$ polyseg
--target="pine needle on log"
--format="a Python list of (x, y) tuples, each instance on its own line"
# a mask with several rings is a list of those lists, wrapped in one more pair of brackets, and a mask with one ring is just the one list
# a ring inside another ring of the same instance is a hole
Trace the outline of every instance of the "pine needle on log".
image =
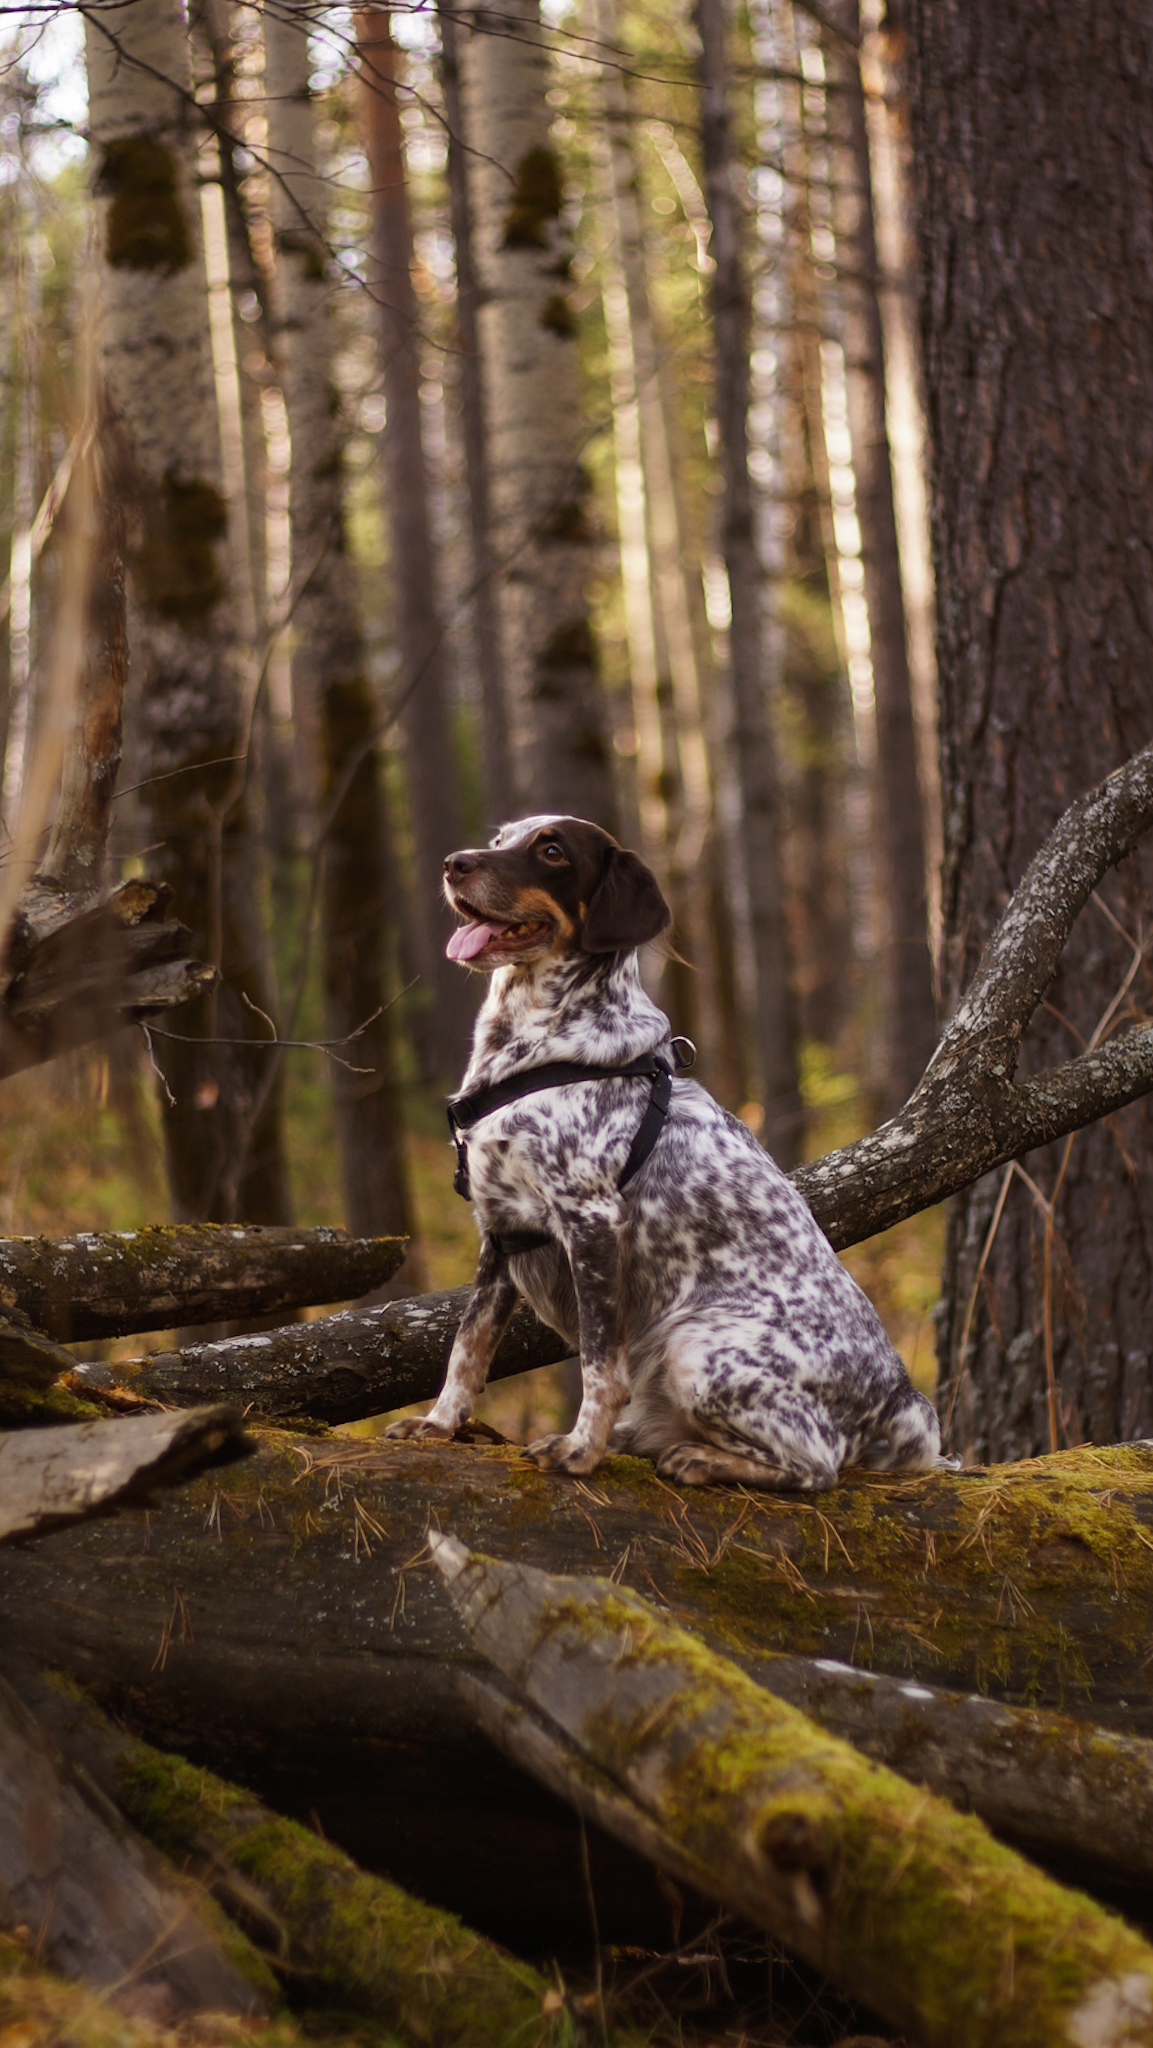
[(1059, 2040), (1084, 2048), (1133, 2048), (1153, 2042), (1153, 1950), (1115, 1916), (1047, 1878), (989, 1836), (981, 1823), (861, 1758), (671, 1623), (649, 1604), (600, 1582), (562, 1578), (470, 1553), (453, 1538), (432, 1538), (435, 1557), (475, 1643), (522, 1695), (599, 1769), (669, 1843), (672, 1868), (696, 1870), (712, 1894), (769, 1931), (885, 2018), (935, 2048), (1049, 2048)]

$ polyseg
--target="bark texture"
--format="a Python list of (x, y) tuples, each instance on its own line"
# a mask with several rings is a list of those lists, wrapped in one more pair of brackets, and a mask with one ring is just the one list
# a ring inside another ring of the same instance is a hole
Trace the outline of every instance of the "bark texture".
[(475, 225), (469, 184), (462, 67), (463, 32), (452, 0), (437, 0), (441, 39), (441, 76), (446, 132), (448, 200), (455, 255), (460, 427), (466, 474), (471, 555), (474, 644), (481, 695), (485, 817), (491, 832), (517, 811), (505, 683), (499, 592), (500, 567), (494, 546), (487, 407), (479, 338), (480, 289), (474, 250)]
[(309, 79), (308, 18), (303, 7), (270, 12), (265, 21), (265, 82), (272, 166), (271, 210), (276, 240), (279, 326), (277, 351), (292, 448), (290, 511), (294, 593), (292, 674), (296, 715), (303, 733), (320, 746), (310, 794), (317, 814), (327, 1032), (337, 1042), (359, 1034), (343, 1051), (358, 1073), (330, 1063), (347, 1219), (355, 1234), (410, 1233), (412, 1219), (393, 1018), (387, 1007), (395, 882), (388, 856), (389, 830), (377, 740), (378, 711), (369, 683), (343, 516), (344, 427), (335, 380), (337, 289), (326, 255), (327, 191), (318, 169)]
[(0, 1305), (23, 1312), (35, 1329), (64, 1344), (130, 1333), (280, 1313), (291, 1308), (357, 1298), (386, 1283), (404, 1258), (404, 1243), (395, 1239), (353, 1240), (335, 1229), (225, 1229), (218, 1226), (151, 1226), (126, 1233), (83, 1233), (64, 1241), (41, 1238), (0, 1239)]
[(614, 832), (619, 822), (607, 722), (585, 590), (592, 568), (591, 483), (581, 461), (589, 427), (581, 414), (576, 315), (568, 298), (569, 262), (560, 221), (564, 195), (563, 167), (552, 138), (548, 103), (549, 58), (537, 0), (512, 0), (512, 5), (471, 9), (464, 58), (464, 112), (480, 291), (479, 336), (488, 407), (495, 550), (501, 565), (501, 601), (518, 804), (528, 811), (578, 814)]
[(269, 1009), (253, 855), (244, 823), (243, 780), (235, 766), (246, 745), (233, 613), (222, 563), (226, 524), (199, 218), (186, 27), (175, 0), (130, 0), (122, 9), (86, 15), (90, 116), (101, 237), (102, 369), (111, 402), (123, 424), (135, 470), (131, 515), (133, 727), (143, 806), (161, 878), (172, 882), (197, 951), (223, 970), (221, 989), (181, 1012), (180, 1028), (192, 1037), (236, 1040), (227, 1046), (166, 1041), (159, 1055), (175, 1105), (164, 1099), (164, 1128), (172, 1202), (179, 1217), (285, 1223), (288, 1203), (276, 1087), (253, 1128), (252, 1107), (266, 1077), (265, 1054), (247, 1055), (243, 1042), (265, 1033), (241, 999), (244, 992)]
[[(1119, 0), (1054, 21), (1036, 4), (1008, 12), (991, 3), (928, 5), (912, 6), (914, 156), (920, 167), (922, 302), (934, 484), (945, 852), (943, 894), (946, 1000), (951, 1009), (969, 980), (979, 950), (1044, 832), (1073, 796), (1148, 740), (1153, 724), (1149, 670), (1153, 352), (1148, 251), (1153, 244), (1152, 112), (1146, 82), (1153, 55), (1153, 26), (1136, 0)], [(1145, 1104), (1028, 1161), (1034, 1184), (988, 1180), (955, 1205), (950, 1224), (939, 1354), (955, 1441), (978, 1456), (1023, 1457), (1053, 1443), (1128, 1438), (1153, 1431), (1149, 1326), (1153, 1320), (1153, 1126)], [(1021, 1050), (1025, 1072), (1048, 1066), (1147, 1006), (1150, 970), (1140, 953), (1153, 868), (1144, 850), (1089, 908)]]
[(730, 660), (734, 718), (732, 741), (735, 775), (740, 793), (740, 842), (749, 897), (749, 923), (756, 983), (756, 1048), (764, 1111), (763, 1142), (776, 1159), (788, 1168), (800, 1157), (803, 1116), (796, 1060), (795, 1026), (784, 902), (779, 781), (765, 662), (762, 572), (757, 552), (748, 461), (749, 297), (742, 243), (743, 211), (738, 194), (739, 164), (731, 123), (731, 87), (723, 0), (696, 0), (695, 17), (701, 48), (701, 131), (705, 192), (712, 232), (716, 399), (723, 485), (720, 542), (731, 596)]
[(981, 1824), (859, 1757), (667, 1620), (653, 1604), (608, 1586), (471, 1554), (459, 1541), (434, 1537), (434, 1555), (471, 1637), (511, 1684), (640, 1817), (657, 1859), (770, 1931), (854, 1996), (925, 2044), (1045, 2048), (1056, 2037), (1082, 2041), (1105, 1997), (1127, 2009), (1127, 2040), (1153, 2041), (1153, 1949), (1112, 1915), (1051, 1881), (991, 1838)]
[[(250, 1976), (243, 1976), (202, 1922), (196, 1891), (179, 1883), (174, 1872), (159, 1873), (123, 1829), (115, 1832), (67, 1774), (41, 1728), (6, 1685), (0, 1686), (0, 1922), (9, 1935), (20, 1925), (36, 1930), (38, 1957), (66, 1978), (78, 1979), (104, 1994), (114, 2006), (170, 2026), (198, 2013), (268, 2017), (269, 2003)], [(265, 1975), (253, 1955), (256, 1977)]]
[(448, 698), (447, 649), (440, 602), (421, 414), (422, 348), (421, 320), (412, 278), (413, 238), (398, 90), (398, 56), (391, 37), (389, 9), (363, 8), (356, 14), (363, 123), (371, 178), (375, 293), (386, 410), (383, 450), (399, 669), (399, 707), (405, 739), (406, 776), (419, 906), (413, 928), (421, 951), (421, 973), (433, 1003), (431, 1025), (437, 1072), (455, 1084), (466, 1063), (472, 1009), (468, 984), (443, 953), (451, 921), (441, 890), (444, 857), (464, 844), (463, 812)]
[(0, 1542), (31, 1536), (103, 1513), (114, 1503), (146, 1496), (152, 1489), (179, 1481), (207, 1466), (231, 1462), (249, 1449), (239, 1414), (231, 1408), (200, 1409), (181, 1416), (139, 1416), (67, 1428), (21, 1431), (0, 1437)]
[[(929, 941), (925, 841), (886, 408), (885, 362), (868, 138), (858, 49), (831, 35), (825, 45), (834, 195), (833, 220), (840, 261), (839, 289), (849, 425), (874, 685), (876, 751), (872, 795), (874, 851), (881, 944), (879, 960), (884, 1033), (883, 1112), (890, 1113), (905, 1101), (927, 1064), (937, 1033)], [(857, 42), (861, 30), (858, 0), (843, 0), (835, 15), (840, 28)]]

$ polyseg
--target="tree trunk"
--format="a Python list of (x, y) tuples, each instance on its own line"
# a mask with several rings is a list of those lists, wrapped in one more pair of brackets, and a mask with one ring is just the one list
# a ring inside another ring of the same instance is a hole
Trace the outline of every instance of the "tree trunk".
[(114, 17), (86, 21), (90, 106), (102, 240), (102, 366), (112, 405), (124, 424), (135, 468), (131, 635), (137, 751), (145, 810), (161, 875), (171, 881), (199, 952), (222, 967), (222, 987), (174, 1020), (193, 1040), (221, 1038), (234, 1044), (165, 1041), (160, 1056), (167, 1084), (163, 1115), (172, 1202), (179, 1217), (286, 1222), (288, 1203), (277, 1088), (270, 1091), (254, 1130), (250, 1108), (266, 1077), (265, 1054), (246, 1054), (243, 1041), (266, 1034), (241, 998), (267, 1006), (253, 882), (254, 854), (243, 821), (244, 714), (238, 680), (235, 622), (222, 568), (222, 537), (226, 523), (196, 188), (188, 48), (183, 17), (170, 0), (131, 0)]
[(292, 446), (290, 510), (294, 597), (293, 687), (298, 721), (319, 746), (320, 760), (311, 795), (317, 818), (327, 1032), (339, 1043), (352, 1067), (330, 1064), (346, 1213), (355, 1235), (410, 1234), (412, 1216), (393, 1018), (387, 1007), (395, 882), (387, 855), (389, 830), (376, 734), (377, 710), (369, 683), (343, 520), (343, 425), (335, 385), (335, 287), (326, 260), (327, 191), (318, 171), (309, 83), (308, 18), (289, 7), (265, 19), (265, 82), (272, 167), (271, 210), (277, 249), (280, 372)]
[(576, 317), (568, 299), (569, 260), (560, 226), (564, 172), (550, 133), (548, 57), (538, 0), (514, 0), (514, 5), (470, 10), (465, 62), (465, 115), (480, 287), (479, 333), (488, 407), (495, 546), (502, 570), (501, 599), (518, 802), (533, 811), (577, 814), (615, 832), (619, 822), (607, 722), (584, 585), (592, 571), (591, 483), (581, 460), (589, 429), (581, 411)]
[(356, 16), (363, 121), (372, 187), (374, 273), (381, 365), (387, 408), (383, 447), (391, 549), (391, 573), (399, 655), (399, 707), (405, 738), (406, 776), (419, 906), (415, 927), (423, 953), (420, 969), (434, 1006), (432, 1023), (438, 1073), (443, 1080), (456, 1083), (467, 1059), (471, 1010), (466, 980), (443, 953), (451, 922), (441, 891), (444, 857), (464, 843), (463, 813), (448, 700), (445, 632), (440, 612), (421, 419), (421, 326), (412, 278), (413, 243), (397, 85), (397, 60), (387, 8), (364, 8)]
[[(865, 109), (858, 52), (834, 35), (825, 40), (833, 169), (833, 218), (840, 265), (839, 284), (849, 425), (873, 675), (876, 739), (872, 806), (881, 948), (879, 961), (885, 1044), (881, 1113), (890, 1115), (908, 1098), (928, 1062), (937, 1034), (929, 938), (922, 808), (886, 415), (884, 346), (878, 295), (878, 266)], [(837, 23), (855, 41), (859, 35), (858, 0), (841, 0)]]
[[(1042, 28), (1041, 10), (946, 3), (912, 6), (914, 156), (920, 168), (920, 229), (938, 599), (945, 849), (943, 900), (945, 997), (953, 1008), (1008, 894), (1056, 814), (1085, 785), (1113, 769), (1153, 731), (1143, 562), (1153, 542), (1147, 475), (1153, 351), (1143, 267), (1131, 260), (1153, 223), (1153, 167), (1132, 139), (1149, 128), (1144, 79), (1153, 54), (1149, 20), (1130, 0), (1115, 0)], [(1023, 1175), (986, 1180), (951, 1210), (939, 1344), (942, 1383), (954, 1441), (976, 1456), (1022, 1457), (1055, 1443), (1148, 1436), (1153, 1430), (1153, 1255), (1147, 1225), (1153, 1194), (1153, 1120), (1142, 1103), (1068, 1144), (1041, 1149)], [(1021, 1050), (1026, 1071), (1051, 1064), (1149, 1004), (1150, 968), (1138, 952), (1153, 871), (1146, 849), (1090, 905)]]
[(460, 25), (454, 0), (437, 0), (441, 39), (441, 80), (446, 130), (448, 198), (455, 256), (460, 424), (466, 474), (473, 588), (474, 645), (481, 690), (485, 815), (490, 830), (517, 815), (505, 681), (499, 596), (500, 563), (494, 550), (487, 408), (479, 340), (480, 290), (474, 252), (474, 221), (468, 181), (468, 141), (465, 127)]
[(1131, 2040), (1153, 2041), (1153, 1949), (1112, 1915), (1049, 1880), (941, 1801), (860, 1758), (787, 1704), (769, 1696), (728, 1660), (710, 1653), (648, 1603), (602, 1582), (564, 1577), (470, 1553), (458, 1540), (433, 1535), (433, 1555), (471, 1638), (570, 1753), (575, 1793), (604, 1786), (597, 1815), (645, 1848), (676, 1880), (690, 1881), (775, 1935), (845, 1990), (921, 2042), (962, 2048), (1045, 2048), (1057, 2036), (1080, 2041), (1101, 2001), (1103, 1984), (1137, 2021)]
[(746, 880), (756, 985), (756, 1036), (764, 1112), (763, 1141), (776, 1159), (788, 1168), (800, 1157), (803, 1115), (799, 1087), (780, 842), (780, 797), (764, 663), (761, 568), (757, 556), (748, 461), (747, 419), (749, 396), (748, 336), (749, 302), (741, 244), (742, 217), (737, 188), (739, 168), (732, 134), (724, 0), (697, 0), (695, 18), (701, 45), (702, 145), (714, 264), (712, 303), (715, 337), (716, 393), (723, 481), (721, 550), (727, 571), (731, 603), (730, 652), (735, 720), (733, 738), (735, 770), (741, 797), (741, 849)]

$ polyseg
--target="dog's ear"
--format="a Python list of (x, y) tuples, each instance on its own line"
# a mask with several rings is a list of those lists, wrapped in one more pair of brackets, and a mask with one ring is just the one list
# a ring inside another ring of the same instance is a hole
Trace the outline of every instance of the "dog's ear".
[(651, 871), (635, 853), (615, 847), (609, 850), (604, 874), (589, 902), (581, 938), (582, 950), (592, 953), (627, 952), (658, 936), (671, 922), (671, 912)]

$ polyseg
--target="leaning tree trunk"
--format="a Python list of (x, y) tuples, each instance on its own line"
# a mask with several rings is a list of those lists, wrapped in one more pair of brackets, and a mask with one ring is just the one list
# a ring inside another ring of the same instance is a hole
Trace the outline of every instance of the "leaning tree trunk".
[[(832, 34), (825, 39), (834, 195), (833, 217), (840, 261), (839, 296), (842, 319), (847, 403), (873, 673), (877, 753), (872, 778), (872, 826), (881, 943), (880, 986), (884, 1031), (883, 1114), (892, 1113), (905, 1101), (925, 1070), (937, 1033), (928, 922), (925, 849), (915, 727), (886, 410), (885, 363), (865, 105), (858, 52)], [(842, 0), (837, 17), (842, 29), (856, 39), (860, 29), (858, 0)]]
[(387, 408), (383, 447), (390, 534), (392, 585), (400, 666), (399, 683), (416, 884), (420, 898), (414, 927), (422, 947), (421, 972), (433, 1000), (432, 1037), (438, 1073), (455, 1084), (467, 1055), (470, 1007), (464, 977), (445, 957), (444, 944), (451, 922), (441, 894), (443, 858), (464, 843), (463, 813), (448, 701), (445, 629), (439, 607), (437, 567), (421, 419), (422, 339), (417, 300), (412, 280), (413, 242), (397, 78), (397, 57), (387, 8), (362, 8), (356, 16), (364, 129), (372, 187), (374, 278), (382, 376)]
[(538, 0), (513, 0), (513, 4), (471, 11), (464, 63), (468, 173), (475, 209), (481, 355), (487, 395), (494, 511), (518, 797), (534, 811), (576, 813), (614, 831), (617, 809), (605, 708), (584, 585), (592, 570), (591, 482), (581, 460), (590, 429), (581, 412), (576, 316), (567, 294), (569, 262), (560, 225), (564, 193), (563, 169), (552, 139), (548, 101), (549, 65)]
[[(943, 908), (947, 1005), (955, 1006), (984, 939), (1038, 842), (1064, 804), (1148, 739), (1153, 728), (1144, 568), (1153, 537), (1148, 488), (1153, 351), (1144, 268), (1132, 258), (1153, 224), (1153, 168), (1132, 137), (1146, 131), (1153, 28), (1134, 0), (1110, 0), (1052, 23), (1037, 5), (1008, 11), (987, 0), (912, 7), (914, 155), (920, 166), (924, 329), (934, 483), (945, 848)], [(1153, 1430), (1153, 1253), (1147, 1223), (1153, 1196), (1153, 1121), (1145, 1103), (1028, 1160), (1032, 1183), (1000, 1172), (957, 1200), (950, 1219), (939, 1357), (954, 1440), (976, 1456), (1023, 1457), (1054, 1444), (1146, 1436)], [(1149, 973), (1140, 956), (1153, 864), (1146, 848), (1089, 904), (1022, 1050), (1026, 1069), (1058, 1060), (1148, 999)]]
[(329, 1036), (339, 1042), (360, 1033), (344, 1052), (352, 1066), (331, 1065), (346, 1212), (355, 1234), (410, 1233), (412, 1221), (393, 1025), (388, 1008), (389, 941), (395, 886), (390, 885), (386, 853), (388, 829), (376, 731), (377, 709), (369, 682), (343, 521), (343, 425), (335, 392), (335, 287), (326, 262), (326, 187), (318, 172), (309, 81), (308, 16), (287, 7), (265, 18), (265, 83), (273, 180), (270, 200), (277, 248), (280, 371), (292, 445), (291, 534), (294, 604), (293, 682), (298, 716), (320, 742), (321, 771), (313, 797), (319, 819), (326, 1019)]
[(176, 1014), (173, 1027), (195, 1040), (164, 1039), (156, 1051), (166, 1082), (163, 1118), (172, 1201), (179, 1217), (287, 1222), (288, 1203), (277, 1089), (272, 1089), (253, 1131), (251, 1109), (266, 1071), (266, 1053), (246, 1053), (243, 1041), (268, 1036), (242, 998), (268, 1007), (252, 845), (245, 829), (241, 756), (246, 745), (233, 614), (222, 561), (228, 515), (220, 488), (220, 453), (199, 220), (188, 48), (183, 17), (171, 0), (129, 0), (111, 19), (102, 13), (86, 17), (90, 118), (101, 226), (102, 368), (111, 401), (125, 428), (135, 467), (131, 640), (136, 760), (156, 870), (171, 883), (198, 952), (222, 966), (220, 990)]
[(716, 395), (723, 482), (721, 549), (727, 571), (731, 603), (730, 650), (734, 716), (733, 751), (741, 802), (740, 845), (744, 864), (756, 983), (756, 1037), (764, 1111), (763, 1142), (782, 1165), (791, 1166), (801, 1154), (802, 1118), (785, 918), (777, 763), (766, 691), (762, 574), (756, 547), (748, 454), (749, 360), (749, 296), (741, 242), (742, 214), (737, 192), (738, 162), (732, 130), (724, 0), (697, 0), (696, 20), (701, 46), (701, 133), (706, 195), (712, 231)]

